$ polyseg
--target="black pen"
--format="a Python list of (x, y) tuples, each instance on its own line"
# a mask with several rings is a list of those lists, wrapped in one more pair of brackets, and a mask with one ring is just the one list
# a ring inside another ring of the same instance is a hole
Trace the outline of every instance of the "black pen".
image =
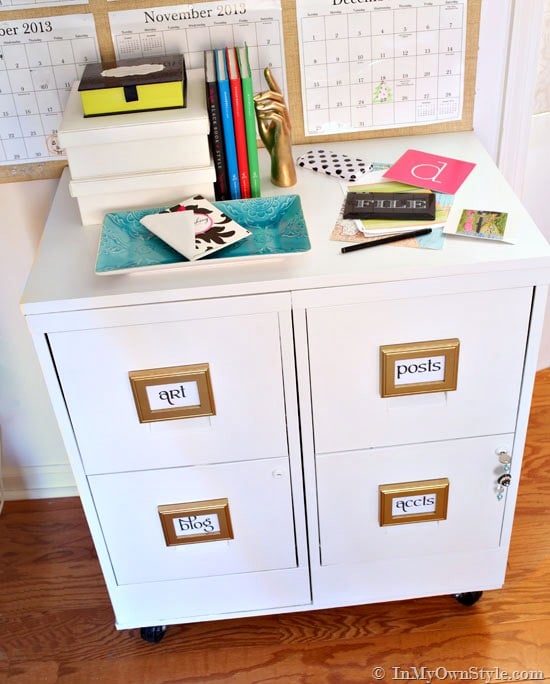
[(341, 248), (341, 253), (345, 253), (389, 243), (403, 240), (408, 238), (417, 237), (429, 234), (432, 232), (432, 228), (426, 228), (404, 233), (400, 233), (367, 242), (350, 245)]

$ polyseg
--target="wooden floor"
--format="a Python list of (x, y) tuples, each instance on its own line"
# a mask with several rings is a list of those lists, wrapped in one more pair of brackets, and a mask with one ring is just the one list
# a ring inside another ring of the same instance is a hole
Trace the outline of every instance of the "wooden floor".
[[(538, 372), (505, 589), (486, 593), (474, 607), (466, 608), (448, 596), (347, 608), (169, 627), (164, 639), (154, 646), (140, 639), (139, 630), (116, 632), (106, 591), (78, 498), (8, 502), (0, 519), (0, 683), (21, 684), (88, 684), (161, 684), (192, 683), (334, 684), (388, 682), (406, 678), (423, 682), (462, 681), (449, 670), (469, 670), (470, 681), (506, 681), (503, 670), (521, 680), (540, 678), (541, 671), (550, 681), (550, 369)], [(422, 667), (436, 671), (431, 677)]]

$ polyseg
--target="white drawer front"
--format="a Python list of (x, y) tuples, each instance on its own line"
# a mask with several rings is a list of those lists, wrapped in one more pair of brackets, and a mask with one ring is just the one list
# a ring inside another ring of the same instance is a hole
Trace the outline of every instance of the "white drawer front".
[[(298, 565), (288, 460), (281, 458), (251, 462), (90, 476), (89, 482), (116, 578), (119, 585), (294, 568)], [(158, 511), (159, 506), (207, 501), (227, 498), (233, 539), (208, 541), (177, 545), (167, 545)]]
[[(288, 454), (278, 313), (258, 313), (251, 315), (202, 319), (54, 333), (49, 338), (85, 470), (89, 473), (102, 473), (217, 462), (280, 457)], [(128, 372), (205, 363), (209, 366), (216, 415), (140, 423)]]
[[(514, 430), (527, 336), (532, 292), (531, 287), (504, 291), (492, 291), (401, 299), (308, 309), (307, 313), (315, 451), (321, 453), (510, 432)], [(452, 339), (459, 339), (457, 390), (402, 396), (381, 397), (380, 389), (380, 346)]]
[[(322, 565), (377, 562), (394, 559), (403, 564), (403, 572), (414, 576), (415, 558), (498, 548), (506, 498), (499, 500), (496, 493), (497, 471), (501, 470), (496, 452), (500, 448), (511, 450), (512, 436), (487, 437), (338, 454), (323, 455), (316, 458), (321, 557)], [(449, 480), (446, 519), (381, 526), (379, 522), (379, 486), (442, 479)]]

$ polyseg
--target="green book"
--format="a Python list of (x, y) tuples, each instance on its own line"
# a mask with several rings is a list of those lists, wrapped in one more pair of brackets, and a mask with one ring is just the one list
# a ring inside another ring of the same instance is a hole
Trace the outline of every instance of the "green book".
[(240, 74), (243, 99), (243, 105), (249, 170), (251, 193), (251, 197), (261, 197), (260, 177), (257, 140), (256, 131), (256, 124), (252, 78), (248, 54), (248, 46), (236, 48)]

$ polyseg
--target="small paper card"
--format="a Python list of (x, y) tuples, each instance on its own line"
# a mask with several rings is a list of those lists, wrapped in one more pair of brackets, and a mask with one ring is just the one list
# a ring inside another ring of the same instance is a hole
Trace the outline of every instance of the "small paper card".
[(445, 226), (444, 233), (479, 239), (495, 240), (504, 242), (513, 243), (513, 241), (506, 232), (506, 227), (508, 214), (503, 212), (472, 209), (464, 209), (461, 214), (457, 224), (450, 226)]
[(410, 149), (401, 156), (385, 173), (384, 177), (421, 187), (448, 194), (454, 194), (475, 167), (474, 163), (424, 152), (418, 150)]
[(359, 158), (352, 158), (345, 154), (323, 149), (312, 150), (299, 157), (296, 161), (297, 165), (303, 168), (322, 173), (340, 180), (350, 181), (354, 181), (370, 171), (374, 167), (372, 163)]
[(249, 236), (252, 233), (233, 220), (200, 195), (196, 195), (162, 212), (145, 216), (139, 221), (147, 228), (188, 259), (194, 261), (216, 252)]
[(185, 256), (195, 254), (195, 224), (193, 212), (178, 212), (176, 213), (157, 213), (144, 216), (140, 221), (146, 228), (181, 254)]

